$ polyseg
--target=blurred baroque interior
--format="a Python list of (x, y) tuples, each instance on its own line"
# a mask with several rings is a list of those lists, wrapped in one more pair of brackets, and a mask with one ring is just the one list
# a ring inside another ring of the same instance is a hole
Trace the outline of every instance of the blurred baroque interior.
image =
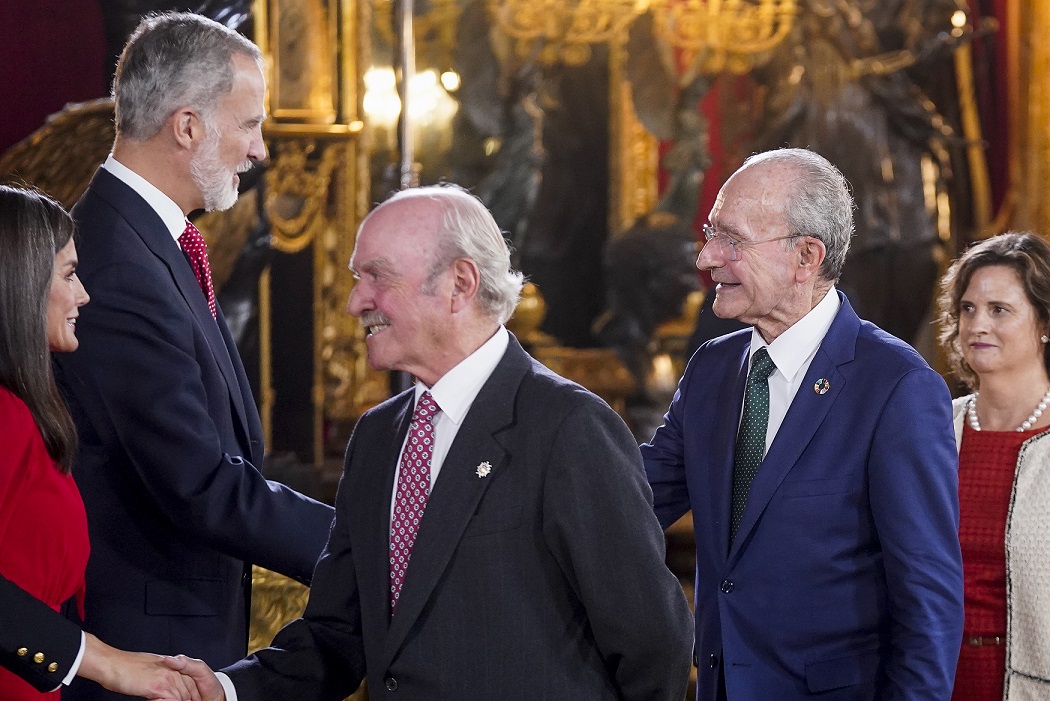
[[(1041, 187), (1050, 172), (1049, 3), (1018, 0), (221, 0), (175, 3), (153, 0), (75, 0), (56, 13), (34, 0), (7, 0), (0, 9), (0, 52), (11, 82), (0, 105), (0, 180), (36, 185), (71, 207), (113, 143), (113, 109), (108, 86), (118, 51), (142, 14), (165, 9), (194, 10), (240, 30), (262, 47), (268, 70), (267, 162), (241, 181), (244, 195), (233, 210), (194, 218), (210, 245), (215, 281), (261, 408), (269, 451), (267, 475), (331, 502), (347, 437), (357, 417), (405, 381), (367, 367), (363, 330), (344, 311), (353, 280), (346, 269), (357, 226), (372, 206), (400, 187), (450, 180), (469, 188), (491, 209), (513, 248), (513, 262), (531, 281), (510, 329), (539, 360), (606, 398), (644, 441), (660, 420), (691, 348), (722, 328), (702, 304), (708, 281), (694, 268), (701, 225), (723, 180), (753, 151), (787, 145), (806, 146), (826, 155), (850, 180), (858, 206), (856, 235), (841, 284), (860, 314), (915, 345), (938, 369), (947, 370), (933, 348), (930, 311), (934, 282), (950, 259), (972, 241), (1015, 227), (1050, 233), (1050, 208)], [(260, 620), (291, 616), (302, 600), (287, 602), (285, 584), (258, 573)], [(252, 645), (269, 642), (264, 626)]]

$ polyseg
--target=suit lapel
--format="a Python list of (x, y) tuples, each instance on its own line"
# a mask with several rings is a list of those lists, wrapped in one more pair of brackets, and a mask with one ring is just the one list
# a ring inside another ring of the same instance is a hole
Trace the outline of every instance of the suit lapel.
[[(751, 485), (747, 503), (738, 532), (729, 552), (730, 563), (736, 560), (751, 530), (786, 476), (798, 461), (802, 453), (817, 433), (824, 420), (845, 388), (845, 378), (839, 370), (839, 366), (853, 360), (861, 322), (840, 292), (841, 307), (821, 344)], [(830, 387), (823, 395), (813, 389), (819, 379), (827, 380)]]
[(382, 429), (388, 420), (385, 416), (376, 416), (375, 420), (381, 423), (378, 432), (364, 433), (355, 439), (364, 458), (353, 457), (353, 461), (361, 475), (353, 480), (353, 490), (350, 495), (353, 504), (352, 513), (360, 513), (360, 521), (354, 519), (355, 526), (350, 532), (362, 534), (362, 557), (354, 558), (361, 584), (362, 615), (372, 618), (373, 624), (369, 629), (386, 632), (389, 625), (389, 572), (389, 547), (390, 513), (397, 464), (402, 446), (410, 424), (414, 401), (414, 392), (410, 389), (393, 400), (392, 415), (388, 422), (395, 428), (392, 437)]
[(729, 363), (729, 376), (735, 368), (735, 378), (721, 383), (721, 389), (714, 406), (726, 408), (718, 412), (711, 444), (715, 450), (707, 449), (712, 457), (720, 456), (720, 463), (713, 466), (711, 487), (708, 491), (711, 500), (710, 513), (714, 514), (716, 527), (713, 534), (717, 541), (712, 545), (720, 560), (726, 555), (729, 536), (730, 507), (736, 440), (741, 413), (749, 362), (750, 334), (744, 334), (745, 343), (735, 365)]
[(236, 349), (228, 348), (217, 323), (226, 323), (222, 318), (218, 321), (212, 317), (198, 282), (183, 252), (171, 235), (159, 216), (140, 195), (118, 178), (103, 168), (99, 168), (89, 188), (121, 213), (145, 244), (167, 267), (178, 290), (185, 301), (197, 325), (207, 340), (213, 356), (224, 378), (245, 438), (245, 445), (250, 447), (250, 435), (244, 401), (231, 358)]
[[(530, 367), (531, 360), (512, 336), (505, 354), (471, 406), (446, 457), (430, 495), (403, 584), (396, 613), (392, 618), (381, 667), (389, 665), (422, 611), (449, 562), (484, 493), (503, 470), (510, 469), (510, 454), (499, 434), (514, 423), (514, 404), (522, 379)], [(488, 462), (492, 468), (487, 477), (478, 477), (477, 468), (483, 462)]]

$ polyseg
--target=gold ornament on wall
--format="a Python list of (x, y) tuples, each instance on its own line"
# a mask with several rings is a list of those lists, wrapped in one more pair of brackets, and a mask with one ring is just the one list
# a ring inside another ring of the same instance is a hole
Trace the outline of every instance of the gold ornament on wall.
[(266, 173), (267, 188), (266, 205), (272, 226), (272, 246), (285, 253), (296, 253), (307, 247), (326, 226), (325, 209), (333, 170), (339, 163), (343, 149), (331, 144), (319, 144), (316, 139), (283, 140), (275, 149), (271, 164)]

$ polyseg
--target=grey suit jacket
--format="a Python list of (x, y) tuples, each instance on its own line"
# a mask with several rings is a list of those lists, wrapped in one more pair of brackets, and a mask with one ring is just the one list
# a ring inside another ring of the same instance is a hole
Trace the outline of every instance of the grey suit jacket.
[[(540, 366), (512, 339), (504, 356), (476, 399), (456, 437), (429, 498), (394, 618), (389, 613), (388, 535), (395, 464), (413, 412), (413, 391), (399, 395), (362, 416), (348, 447), (332, 536), (317, 568), (305, 617), (287, 626), (268, 649), (227, 669), (242, 699), (340, 699), (367, 677), (370, 698), (477, 700), (683, 699), (691, 655), (692, 619), (680, 585), (664, 564), (664, 536), (655, 518), (636, 443), (619, 417), (596, 396)], [(482, 461), (492, 465), (488, 476), (477, 475)]]

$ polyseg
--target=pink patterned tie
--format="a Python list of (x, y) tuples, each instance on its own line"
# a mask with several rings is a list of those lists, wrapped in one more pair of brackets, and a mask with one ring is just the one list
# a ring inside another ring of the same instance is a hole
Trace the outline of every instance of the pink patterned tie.
[(179, 244), (189, 259), (192, 269), (207, 300), (209, 309), (214, 319), (216, 315), (216, 302), (205, 240), (197, 228), (187, 220), (186, 228), (178, 240)]
[(391, 616), (395, 610), (430, 490), (431, 459), (434, 437), (433, 419), (440, 409), (427, 390), (420, 397), (414, 411), (407, 440), (401, 458), (390, 532), (390, 588)]

